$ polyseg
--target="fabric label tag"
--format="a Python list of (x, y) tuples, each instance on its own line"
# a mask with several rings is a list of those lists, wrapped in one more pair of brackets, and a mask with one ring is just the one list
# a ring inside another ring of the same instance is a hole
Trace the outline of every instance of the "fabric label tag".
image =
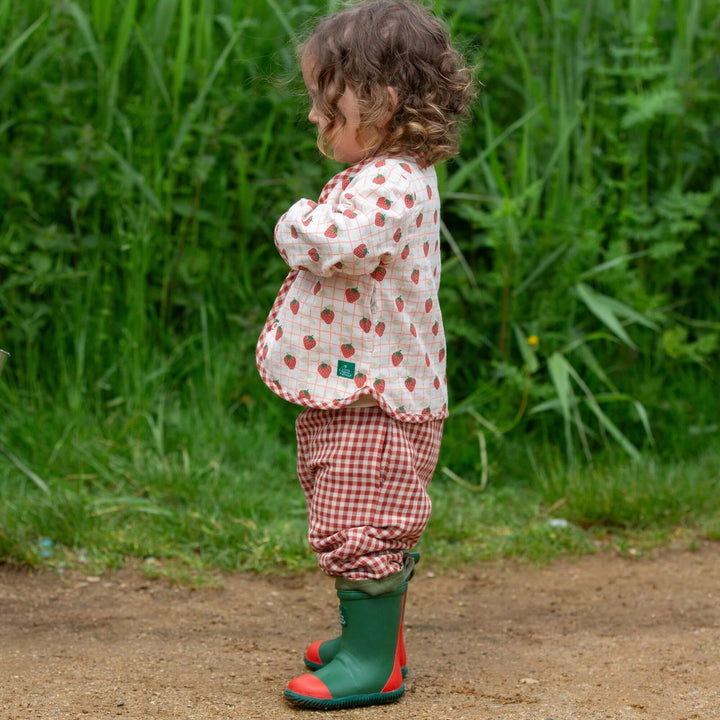
[(338, 360), (337, 376), (348, 379), (353, 379), (355, 376), (355, 363), (350, 362), (342, 360)]

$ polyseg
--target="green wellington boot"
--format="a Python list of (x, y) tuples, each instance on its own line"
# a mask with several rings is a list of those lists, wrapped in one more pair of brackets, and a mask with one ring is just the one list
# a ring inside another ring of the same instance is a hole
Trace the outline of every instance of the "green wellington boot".
[(403, 582), (398, 588), (380, 595), (373, 595), (357, 590), (338, 590), (342, 631), (339, 640), (339, 648), (334, 658), (315, 673), (308, 673), (292, 680), (285, 691), (286, 700), (297, 707), (313, 709), (336, 709), (390, 703), (399, 699), (404, 692), (398, 649), (398, 637), (407, 583)]
[[(331, 639), (315, 641), (307, 647), (304, 657), (304, 663), (310, 670), (318, 670), (332, 660), (338, 652), (340, 645), (340, 635)], [(404, 613), (407, 591), (403, 599), (403, 616), (401, 620), (398, 639), (398, 653), (403, 677), (407, 676), (408, 670), (407, 657), (403, 634)], [(406, 553), (404, 561), (404, 574), (406, 583), (413, 578), (415, 567), (420, 559), (420, 553), (415, 551)]]

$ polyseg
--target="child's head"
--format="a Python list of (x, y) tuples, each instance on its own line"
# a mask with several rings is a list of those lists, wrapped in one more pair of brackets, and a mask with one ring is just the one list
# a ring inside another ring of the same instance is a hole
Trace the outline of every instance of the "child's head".
[(318, 145), (323, 153), (349, 164), (377, 154), (415, 157), (421, 165), (427, 166), (456, 154), (458, 147), (459, 123), (467, 115), (473, 95), (472, 74), (452, 45), (446, 27), (425, 8), (412, 0), (371, 0), (354, 5), (323, 20), (303, 45), (300, 54), (304, 78), (314, 102), (309, 118), (319, 126)]

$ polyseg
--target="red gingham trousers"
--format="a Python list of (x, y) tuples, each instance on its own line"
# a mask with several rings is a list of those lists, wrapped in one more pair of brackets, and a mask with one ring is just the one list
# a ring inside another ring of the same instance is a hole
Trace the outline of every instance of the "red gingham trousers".
[(403, 566), (403, 550), (413, 549), (429, 521), (431, 509), (427, 488), (436, 467), (442, 435), (443, 420), (435, 420), (422, 423), (406, 423), (395, 420), (376, 407), (353, 407), (337, 410), (306, 409), (297, 417), (298, 477), (306, 497), (309, 526), (308, 537), (321, 569), (327, 574), (355, 580), (384, 578), (401, 570)]

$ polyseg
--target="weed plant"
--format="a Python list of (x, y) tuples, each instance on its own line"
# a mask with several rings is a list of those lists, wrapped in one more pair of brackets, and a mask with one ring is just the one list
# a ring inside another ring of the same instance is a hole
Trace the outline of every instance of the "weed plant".
[[(12, 354), (0, 377), (0, 561), (117, 563), (128, 557), (175, 558), (192, 567), (246, 568), (297, 567), (313, 563), (303, 541), (304, 515), (293, 467), (292, 409), (263, 388), (254, 366), (254, 343), (285, 271), (271, 241), (275, 219), (299, 196), (314, 197), (337, 166), (318, 157), (293, 49), (313, 17), (335, 9), (338, 2), (291, 3), (287, 0), (158, 0), (143, 2), (0, 0), (0, 346)], [(444, 205), (445, 256), (441, 299), (448, 333), (451, 415), (434, 488), (435, 513), (425, 544), (435, 557), (454, 560), (507, 555), (539, 557), (591, 549), (598, 533), (650, 533), (662, 539), (679, 526), (717, 538), (720, 425), (718, 406), (720, 215), (720, 0), (636, 0), (617, 2), (434, 0), (484, 85), (459, 158), (438, 168)], [(572, 522), (568, 530), (546, 524), (555, 513)]]

